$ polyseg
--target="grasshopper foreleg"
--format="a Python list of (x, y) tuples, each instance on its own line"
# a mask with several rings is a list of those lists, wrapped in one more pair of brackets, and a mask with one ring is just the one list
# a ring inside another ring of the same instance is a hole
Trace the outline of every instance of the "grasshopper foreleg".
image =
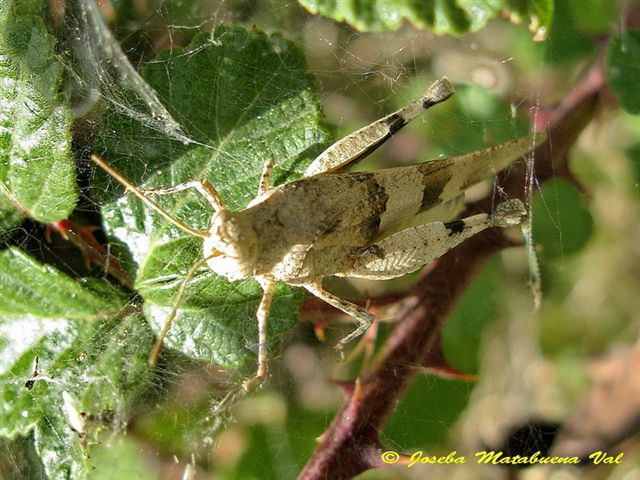
[(263, 295), (257, 311), (258, 331), (258, 367), (255, 376), (243, 382), (243, 388), (248, 392), (253, 385), (262, 383), (266, 377), (267, 371), (267, 321), (271, 306), (275, 285), (275, 281), (271, 278), (264, 276), (257, 276), (256, 278), (263, 290)]
[(264, 200), (270, 190), (270, 181), (274, 166), (274, 162), (273, 158), (268, 158), (264, 165), (259, 182), (257, 194), (255, 198), (248, 203), (247, 208), (248, 208), (257, 204)]
[(225, 207), (218, 193), (213, 186), (208, 180), (194, 180), (170, 187), (164, 188), (140, 189), (141, 192), (146, 195), (168, 195), (177, 193), (192, 188), (196, 190), (207, 199), (216, 212), (225, 208)]

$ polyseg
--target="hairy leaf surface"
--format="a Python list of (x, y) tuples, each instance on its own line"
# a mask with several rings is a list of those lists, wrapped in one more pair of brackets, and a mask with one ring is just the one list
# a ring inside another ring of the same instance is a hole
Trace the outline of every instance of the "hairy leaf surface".
[(301, 5), (313, 13), (318, 13), (348, 24), (361, 31), (380, 31), (399, 28), (405, 19), (419, 28), (430, 29), (439, 34), (460, 34), (481, 29), (491, 19), (506, 12), (516, 21), (528, 21), (532, 31), (543, 37), (550, 26), (553, 14), (553, 0), (408, 0), (299, 0)]
[[(71, 152), (71, 116), (69, 108), (58, 92), (63, 69), (54, 54), (54, 39), (47, 31), (42, 19), (44, 3), (35, 1), (17, 2), (6, 1), (0, 4), (0, 116), (0, 187), (0, 196), (10, 196), (33, 218), (42, 222), (50, 222), (66, 218), (75, 206), (78, 196), (76, 181), (75, 161)], [(6, 229), (17, 224), (19, 215), (14, 214), (7, 226), (2, 225)], [(3, 212), (11, 207), (2, 205)], [(10, 214), (2, 214), (3, 221)]]
[[(153, 335), (141, 316), (126, 312), (127, 296), (105, 281), (94, 279), (73, 279), (50, 266), (42, 265), (16, 247), (0, 252), (0, 436), (8, 438), (31, 435), (49, 478), (82, 478), (87, 472), (87, 458), (82, 445), (96, 436), (103, 427), (122, 427), (140, 395), (151, 386), (144, 347), (152, 345)], [(86, 425), (83, 432), (75, 431), (65, 396), (74, 399)]]

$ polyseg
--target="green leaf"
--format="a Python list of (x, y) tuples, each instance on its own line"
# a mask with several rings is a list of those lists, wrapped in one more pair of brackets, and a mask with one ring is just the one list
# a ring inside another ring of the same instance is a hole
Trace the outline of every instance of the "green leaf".
[(637, 143), (626, 149), (626, 154), (631, 162), (631, 170), (633, 174), (633, 178), (632, 178), (634, 190), (637, 195), (640, 195), (640, 143)]
[(586, 56), (593, 52), (595, 45), (591, 33), (583, 31), (577, 20), (576, 10), (595, 12), (595, 8), (590, 4), (597, 3), (602, 3), (601, 0), (584, 0), (580, 2), (576, 2), (572, 0), (555, 0), (553, 19), (549, 41), (544, 43), (544, 55), (545, 61), (558, 64), (570, 62)]
[(58, 92), (62, 73), (62, 68), (54, 53), (54, 38), (48, 34), (42, 19), (44, 3), (34, 0), (22, 2), (4, 2), (0, 8), (0, 96), (3, 100), (0, 105), (0, 179), (24, 210), (33, 218), (42, 222), (50, 222), (66, 218), (73, 209), (78, 198), (78, 190), (76, 184), (75, 161), (71, 152), (71, 135), (70, 131), (72, 120), (69, 108)]
[(458, 380), (446, 379), (434, 376), (418, 375), (412, 382), (404, 396), (396, 407), (384, 429), (384, 438), (387, 445), (397, 445), (399, 450), (405, 450), (422, 447), (429, 445), (441, 447), (448, 439), (452, 425), (457, 421), (469, 402), (470, 397), (475, 385), (471, 383)]
[(528, 20), (531, 28), (539, 38), (543, 38), (550, 26), (553, 15), (553, 0), (402, 0), (299, 0), (300, 4), (315, 14), (319, 13), (340, 22), (344, 22), (361, 31), (380, 31), (399, 28), (405, 19), (422, 29), (431, 29), (438, 34), (459, 34), (479, 30), (485, 26), (488, 20), (505, 13), (511, 15), (514, 21)]
[(583, 0), (580, 2), (571, 1), (567, 4), (571, 10), (572, 22), (579, 31), (587, 35), (602, 35), (608, 33), (612, 23), (616, 21), (616, 19), (619, 14), (618, 10), (622, 5), (615, 2), (604, 1), (600, 0)]
[(19, 436), (10, 441), (0, 437), (0, 478), (11, 479), (46, 480), (46, 476), (42, 462), (35, 448), (33, 434), (27, 437)]
[[(17, 248), (11, 248), (0, 252), (0, 313), (7, 315), (34, 315), (40, 318), (51, 318), (76, 320), (110, 315), (119, 311), (123, 304), (122, 295), (117, 293), (108, 283), (94, 279), (76, 280), (69, 277), (50, 266), (41, 265)], [(114, 299), (118, 300), (114, 306)]]
[(2, 242), (8, 238), (14, 228), (18, 227), (22, 222), (24, 215), (14, 207), (7, 197), (2, 194), (0, 185), (0, 242)]
[(630, 113), (635, 114), (640, 114), (640, 29), (625, 31), (617, 36), (610, 44), (608, 48), (606, 61), (608, 80), (612, 89), (619, 97), (622, 107)]
[[(527, 135), (531, 130), (530, 121), (521, 111), (514, 112), (511, 104), (477, 86), (460, 84), (456, 86), (456, 93), (451, 100), (441, 107), (430, 112), (430, 120), (434, 125), (438, 125), (438, 131), (430, 140), (433, 146), (438, 146), (430, 154), (432, 158), (438, 155), (458, 155), (479, 150), (493, 144), (497, 144)], [(446, 131), (446, 135), (438, 134)], [(474, 128), (468, 126), (473, 124)]]
[[(187, 47), (164, 52), (142, 69), (142, 75), (192, 142), (181, 143), (153, 129), (150, 123), (108, 110), (100, 141), (100, 151), (130, 178), (146, 187), (170, 186), (196, 179), (209, 179), (231, 209), (242, 209), (256, 194), (260, 173), (267, 158), (275, 159), (274, 184), (297, 178), (312, 158), (327, 145), (327, 135), (319, 126), (321, 112), (313, 92), (314, 79), (307, 73), (303, 53), (281, 37), (224, 26), (209, 34), (201, 34)], [(262, 293), (256, 282), (248, 280), (232, 284), (203, 268), (189, 285), (186, 298), (169, 333), (167, 344), (195, 358), (236, 367), (254, 356), (257, 334), (254, 316)], [(135, 284), (145, 300), (144, 312), (154, 325), (161, 327), (173, 305), (176, 291), (189, 268), (202, 256), (201, 240), (188, 235), (152, 212), (133, 196), (123, 196), (102, 207), (105, 226), (111, 238), (127, 248), (137, 268)], [(212, 211), (210, 205), (195, 192), (187, 192), (155, 198), (163, 207), (195, 228), (208, 231)], [(302, 293), (280, 285), (276, 291), (269, 321), (269, 330), (272, 343), (294, 322)], [(98, 191), (105, 200), (123, 191), (116, 183), (103, 176)]]
[[(3, 168), (3, 163), (0, 161), (0, 242), (4, 242), (8, 238), (9, 238), (13, 229), (21, 224), (25, 215), (17, 208), (12, 200), (14, 197), (7, 187), (7, 169)], [(0, 143), (2, 140), (2, 134), (0, 134)]]
[[(88, 459), (84, 446), (94, 440), (105, 427), (121, 428), (143, 394), (151, 385), (146, 358), (153, 341), (152, 333), (140, 315), (125, 314), (127, 297), (104, 280), (93, 279), (75, 280), (49, 266), (40, 264), (19, 249), (11, 248), (0, 253), (0, 436), (11, 439), (17, 436), (33, 435), (36, 450), (42, 459), (48, 478), (84, 478), (88, 470)], [(84, 413), (85, 436), (73, 431), (69, 411), (63, 396), (76, 399), (79, 411)]]
[[(554, 15), (554, 0), (506, 0), (506, 4), (503, 9), (504, 12), (509, 14), (512, 20), (517, 23), (525, 22), (529, 21), (529, 30), (534, 33), (534, 39), (538, 41), (545, 40), (552, 24)], [(477, 2), (467, 2), (474, 5)]]
[(585, 246), (591, 236), (593, 229), (593, 219), (586, 203), (581, 194), (575, 187), (565, 180), (556, 179), (546, 183), (534, 199), (532, 204), (534, 241), (542, 246), (541, 259), (549, 258), (553, 259), (577, 252)]
[(474, 281), (457, 304), (453, 313), (443, 328), (442, 337), (442, 347), (447, 361), (454, 367), (466, 373), (477, 374), (479, 370), (481, 338), (485, 327), (496, 317), (497, 309), (496, 300), (499, 296), (499, 284), (500, 272), (499, 263), (495, 257)]
[[(140, 444), (136, 442), (135, 437), (122, 435), (109, 440), (108, 444), (103, 442), (91, 450), (92, 463), (91, 480), (135, 480), (158, 479), (164, 478), (159, 462), (154, 462), (154, 456), (141, 455)], [(184, 468), (184, 466), (175, 465), (179, 468)]]

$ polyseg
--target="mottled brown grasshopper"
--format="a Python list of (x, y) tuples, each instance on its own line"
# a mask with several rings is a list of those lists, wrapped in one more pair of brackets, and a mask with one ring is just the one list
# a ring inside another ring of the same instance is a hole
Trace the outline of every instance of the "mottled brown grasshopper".
[[(507, 227), (518, 224), (526, 214), (525, 206), (516, 199), (499, 204), (491, 214), (481, 214), (450, 222), (432, 222), (393, 232), (394, 227), (419, 213), (459, 197), (466, 188), (503, 169), (530, 150), (541, 138), (523, 138), (466, 155), (435, 160), (421, 164), (363, 173), (338, 173), (346, 166), (367, 156), (423, 111), (449, 98), (455, 92), (450, 82), (444, 77), (431, 85), (422, 97), (403, 108), (349, 135), (328, 148), (312, 162), (300, 180), (270, 188), (269, 179), (273, 164), (270, 160), (264, 167), (256, 198), (242, 211), (230, 212), (209, 180), (197, 180), (165, 189), (143, 190), (98, 156), (93, 154), (92, 160), (151, 208), (170, 222), (192, 235), (203, 237), (203, 258), (191, 268), (179, 288), (174, 305), (150, 357), (150, 362), (155, 363), (165, 335), (183, 299), (187, 285), (197, 270), (205, 264), (216, 273), (234, 281), (253, 276), (260, 284), (264, 293), (257, 311), (259, 335), (257, 375), (243, 383), (245, 389), (265, 378), (267, 370), (266, 326), (275, 285), (278, 280), (304, 289), (359, 321), (359, 327), (337, 344), (338, 349), (367, 330), (374, 317), (365, 309), (323, 290), (322, 279), (331, 275), (374, 279), (388, 279), (411, 273), (427, 264), (464, 240), (489, 227)], [(153, 195), (170, 194), (193, 187), (209, 201), (214, 211), (209, 231), (198, 231), (167, 212), (149, 197)]]

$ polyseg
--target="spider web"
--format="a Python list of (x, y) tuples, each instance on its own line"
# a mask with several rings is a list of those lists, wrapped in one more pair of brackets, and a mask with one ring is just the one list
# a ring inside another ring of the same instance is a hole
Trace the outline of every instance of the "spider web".
[[(199, 134), (198, 124), (162, 101), (175, 84), (169, 80), (166, 91), (150, 80), (182, 61), (186, 69), (207, 47), (207, 41), (193, 47), (192, 39), (224, 23), (255, 24), (260, 30), (279, 32), (302, 47), (326, 117), (321, 127), (304, 117), (314, 138), (294, 153), (287, 151), (275, 181), (295, 177), (327, 140), (322, 129), (328, 127), (334, 140), (418, 97), (434, 78), (446, 75), (459, 86), (454, 104), (423, 115), (357, 168), (365, 170), (413, 163), (445, 155), (459, 155), (530, 133), (529, 109), (538, 109), (541, 86), (520, 74), (526, 62), (517, 58), (518, 49), (505, 47), (499, 38), (509, 35), (521, 42), (529, 34), (503, 22), (491, 23), (485, 31), (459, 38), (446, 38), (408, 28), (379, 34), (361, 34), (321, 17), (307, 17), (294, 2), (260, 2), (248, 8), (225, 0), (206, 2), (148, 2), (137, 12), (126, 2), (68, 2), (60, 54), (68, 79), (67, 96), (81, 133), (77, 152), (85, 156), (96, 145), (106, 154), (118, 151), (110, 160), (141, 182), (159, 182), (164, 186), (189, 180), (190, 169), (181, 171), (177, 155), (190, 151), (196, 160), (205, 155), (218, 156), (239, 169), (236, 176), (222, 170), (213, 173), (229, 179), (230, 188), (220, 187), (236, 209), (247, 203), (250, 185), (256, 185), (267, 142), (256, 145), (250, 161)], [(137, 473), (160, 478), (188, 469), (225, 468), (261, 472), (260, 478), (289, 478), (299, 467), (318, 433), (317, 418), (341, 404), (335, 390), (325, 382), (327, 376), (343, 377), (350, 367), (337, 366), (330, 346), (318, 348), (308, 321), (290, 333), (284, 353), (271, 359), (273, 388), (247, 399), (233, 393), (242, 376), (194, 361), (170, 350), (147, 387), (165, 392), (156, 410), (137, 414), (127, 439), (112, 433), (93, 454), (99, 473), (113, 462), (133, 479)], [(102, 213), (114, 256), (130, 274), (138, 270), (146, 252), (155, 244), (142, 234), (119, 236), (118, 229), (133, 219), (152, 222), (131, 203), (113, 198), (120, 192), (118, 184), (87, 169), (83, 173), (88, 195), (78, 211), (95, 216), (103, 203), (112, 202)], [(179, 275), (199, 254), (198, 246), (167, 229), (157, 238), (179, 244), (163, 265), (160, 286), (145, 298), (147, 316), (166, 316), (167, 303), (162, 298), (171, 299), (180, 281)], [(419, 425), (430, 425), (435, 433), (421, 437), (406, 426), (408, 419), (393, 419), (384, 439), (399, 450), (418, 447), (421, 441), (444, 442), (457, 418), (442, 404), (435, 403), (433, 415), (418, 418)], [(411, 279), (393, 283), (335, 282), (329, 285), (349, 299), (406, 290)], [(207, 228), (210, 213), (203, 202), (188, 196), (181, 206), (197, 228)], [(506, 258), (512, 278), (518, 278), (523, 289), (517, 295), (521, 310), (526, 312), (526, 256)], [(442, 396), (442, 379), (420, 379), (409, 394)], [(504, 199), (498, 182), (488, 182), (469, 191), (468, 200), (492, 192), (496, 203)], [(494, 293), (477, 286), (487, 298), (476, 301), (482, 316), (494, 314), (500, 301)], [(247, 317), (252, 317), (256, 301), (253, 286), (243, 284), (224, 294), (250, 298)], [(11, 382), (60, 381), (48, 374), (46, 363), (37, 377), (19, 374)], [(198, 307), (197, 295), (217, 281), (204, 272), (196, 280), (193, 308)], [(263, 448), (256, 463), (267, 462), (262, 468), (239, 466), (242, 456)], [(72, 272), (83, 269), (54, 250), (60, 269)], [(306, 317), (321, 321), (333, 316), (312, 303)], [(113, 424), (124, 425), (130, 412), (121, 404), (111, 408), (122, 416)], [(68, 423), (52, 425), (53, 434), (69, 439)], [(94, 268), (91, 274), (113, 282), (109, 268)], [(467, 401), (471, 388), (457, 384), (451, 388)], [(536, 192), (535, 177), (529, 176), (526, 195), (530, 199)], [(543, 66), (541, 50), (534, 49), (528, 61)], [(311, 102), (299, 109), (289, 105), (279, 113), (299, 115)], [(383, 312), (382, 331), (388, 331), (393, 312)], [(333, 340), (340, 338), (344, 327), (326, 328)], [(112, 220), (123, 207), (132, 210), (130, 218)], [(93, 335), (81, 349), (92, 350), (100, 340)], [(273, 97), (291, 98), (284, 83)], [(127, 125), (139, 137), (134, 146), (126, 135)], [(282, 303), (301, 299), (283, 290)], [(177, 55), (163, 54), (169, 46), (183, 48)], [(501, 409), (501, 400), (491, 397), (489, 408)], [(123, 311), (141, 304), (138, 298), (122, 307)], [(489, 275), (504, 273), (496, 261)], [(479, 369), (475, 359), (460, 368)], [(283, 153), (280, 139), (270, 154)], [(219, 428), (233, 414), (234, 420), (228, 429)], [(241, 71), (244, 63), (249, 76), (250, 62), (239, 57)], [(523, 367), (523, 360), (508, 371), (512, 374)], [(528, 170), (532, 173), (535, 159), (528, 159)], [(158, 456), (155, 461), (144, 458), (150, 453)], [(209, 43), (226, 41), (212, 36)], [(530, 409), (526, 404), (514, 416)]]

